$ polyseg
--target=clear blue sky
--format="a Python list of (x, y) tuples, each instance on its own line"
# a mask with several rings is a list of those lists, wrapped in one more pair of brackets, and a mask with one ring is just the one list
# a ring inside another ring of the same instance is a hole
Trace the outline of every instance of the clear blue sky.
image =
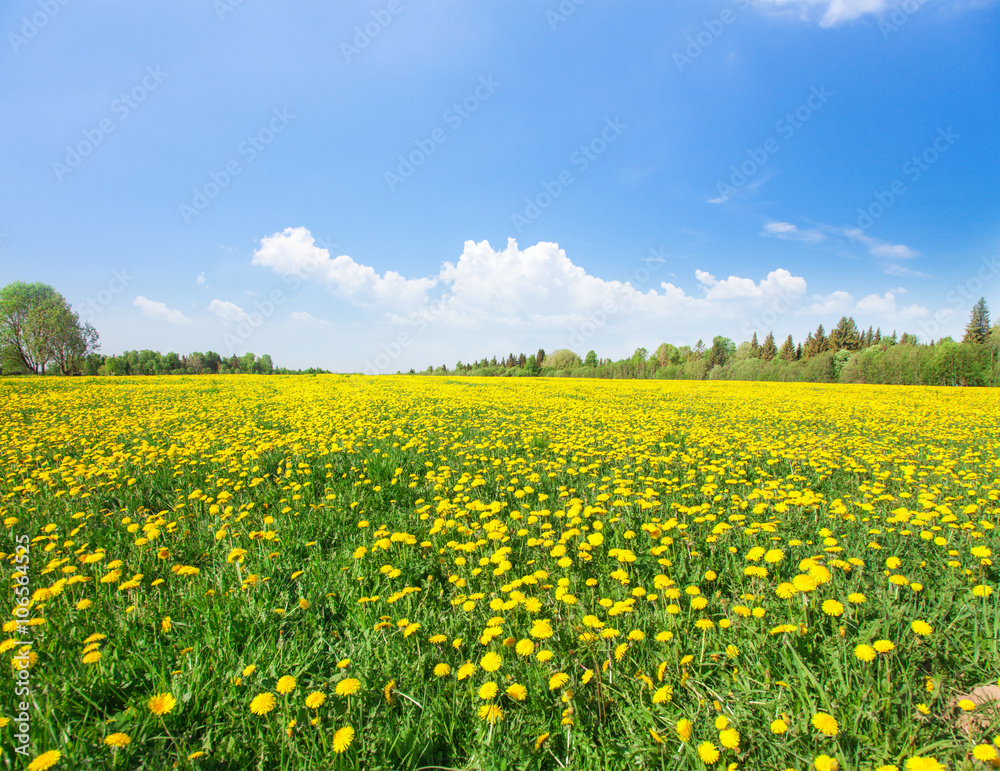
[(1000, 317), (1000, 3), (940, 0), (893, 5), (885, 0), (725, 0), (721, 2), (508, 2), (351, 2), (10, 0), (0, 7), (0, 279), (53, 284), (99, 330), (104, 354), (130, 349), (270, 353), (279, 365), (386, 371), (561, 347), (618, 358), (665, 341), (681, 345), (722, 334), (738, 341), (773, 330), (780, 342), (852, 314), (859, 323), (931, 338), (960, 334), (980, 294)]

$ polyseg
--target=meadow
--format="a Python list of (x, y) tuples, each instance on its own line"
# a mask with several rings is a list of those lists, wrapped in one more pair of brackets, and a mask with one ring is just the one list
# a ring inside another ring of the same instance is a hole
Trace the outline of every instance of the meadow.
[(0, 737), (3, 767), (39, 769), (787, 769), (912, 771), (995, 768), (1000, 750), (1000, 617), (996, 557), (1000, 488), (1000, 400), (994, 390), (769, 383), (328, 376), (17, 379), (0, 380), (0, 570), (4, 581)]

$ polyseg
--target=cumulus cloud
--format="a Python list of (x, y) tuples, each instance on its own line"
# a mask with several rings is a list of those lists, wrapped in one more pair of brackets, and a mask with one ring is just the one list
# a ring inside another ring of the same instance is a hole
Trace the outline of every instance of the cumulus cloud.
[(141, 309), (144, 315), (154, 320), (174, 324), (187, 324), (191, 322), (180, 310), (170, 309), (164, 303), (150, 300), (139, 294), (133, 301), (133, 305)]
[(260, 247), (253, 253), (251, 264), (270, 268), (279, 274), (316, 282), (325, 286), (334, 295), (363, 306), (397, 306), (414, 307), (426, 302), (428, 291), (437, 283), (432, 278), (407, 279), (392, 270), (379, 274), (372, 267), (355, 262), (351, 257), (343, 255), (332, 258), (328, 250), (317, 245), (310, 231), (303, 227), (296, 227), (262, 238)]
[(209, 304), (209, 310), (218, 317), (227, 321), (240, 322), (248, 318), (248, 314), (239, 306), (231, 302), (215, 299)]

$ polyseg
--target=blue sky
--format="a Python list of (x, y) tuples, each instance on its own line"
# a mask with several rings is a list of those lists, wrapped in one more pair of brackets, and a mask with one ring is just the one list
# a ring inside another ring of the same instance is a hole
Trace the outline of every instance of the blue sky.
[(278, 365), (350, 371), (394, 371), (563, 346), (617, 358), (665, 342), (689, 344), (721, 334), (738, 341), (773, 330), (780, 342), (852, 314), (859, 323), (931, 338), (960, 334), (980, 294), (1000, 315), (1000, 52), (1000, 3), (945, 0), (724, 0), (720, 2), (600, 2), (593, 0), (486, 2), (278, 2), (225, 0), (113, 1), (37, 0), (2, 4), (0, 24), (0, 284), (18, 280), (52, 283), (99, 331), (104, 354), (130, 349), (270, 353)]

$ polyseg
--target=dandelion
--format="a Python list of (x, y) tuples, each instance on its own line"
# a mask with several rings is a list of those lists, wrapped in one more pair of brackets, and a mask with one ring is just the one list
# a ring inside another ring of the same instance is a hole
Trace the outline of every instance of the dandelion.
[(498, 692), (498, 687), (496, 683), (491, 681), (488, 681), (480, 686), (478, 693), (479, 698), (484, 701), (494, 699)]
[(728, 728), (720, 732), (719, 737), (720, 744), (721, 744), (726, 748), (734, 751), (738, 751), (740, 738), (739, 732), (733, 728)]
[(460, 681), (469, 678), (476, 670), (476, 665), (468, 661), (461, 666), (460, 666), (456, 674), (456, 678)]
[(534, 749), (537, 753), (543, 743), (547, 740), (550, 735), (550, 732), (545, 732), (537, 737), (534, 744)]
[(348, 678), (338, 682), (335, 688), (336, 695), (342, 697), (348, 697), (355, 694), (360, 689), (361, 685), (359, 680), (352, 678)]
[(895, 645), (891, 641), (882, 639), (884, 640), (878, 640), (873, 643), (874, 649), (879, 653), (885, 653), (890, 652), (895, 649)]
[(436, 677), (443, 677), (448, 676), (451, 672), (451, 668), (449, 664), (443, 662), (437, 664), (434, 669), (433, 672)]
[(718, 759), (720, 755), (718, 748), (711, 742), (705, 741), (698, 745), (698, 753), (703, 762), (707, 764), (714, 764)]
[(260, 716), (266, 715), (273, 710), (276, 704), (276, 700), (273, 694), (269, 692), (265, 692), (255, 696), (250, 703), (250, 711), (254, 714)]
[(497, 704), (484, 704), (479, 708), (478, 713), (480, 719), (491, 724), (491, 725), (502, 720), (504, 712)]
[(503, 660), (499, 654), (491, 651), (484, 656), (483, 657), (480, 662), (480, 667), (487, 672), (495, 672), (501, 667)]
[(548, 681), (548, 686), (549, 690), (556, 690), (561, 688), (569, 682), (569, 677), (566, 673), (558, 672), (551, 676)]
[(972, 592), (975, 597), (984, 598), (989, 597), (992, 593), (993, 590), (991, 586), (987, 585), (978, 585), (974, 586)]
[(977, 706), (975, 702), (969, 699), (963, 699), (958, 701), (957, 705), (961, 710), (966, 711), (973, 711)]
[(296, 688), (296, 679), (287, 675), (280, 678), (277, 682), (275, 689), (279, 694), (287, 694)]
[(922, 637), (929, 636), (933, 631), (932, 627), (927, 622), (918, 619), (913, 621), (911, 624), (911, 630), (916, 634)]
[(850, 593), (847, 597), (849, 603), (854, 604), (864, 604), (867, 600), (866, 594), (860, 593)]
[(310, 709), (317, 709), (325, 703), (327, 697), (325, 693), (321, 691), (315, 691), (306, 696), (305, 703), (306, 707)]
[(993, 745), (982, 743), (973, 748), (973, 756), (978, 760), (991, 763), (1000, 759), (1000, 755), (997, 750)]
[(690, 740), (692, 727), (691, 721), (685, 718), (682, 718), (677, 721), (675, 728), (678, 735), (682, 742), (687, 742)]
[(131, 742), (131, 738), (128, 734), (120, 732), (109, 734), (103, 741), (104, 744), (116, 749), (127, 747)]
[(664, 685), (655, 692), (652, 698), (652, 702), (655, 704), (659, 704), (666, 703), (672, 700), (673, 691), (672, 687), (668, 685)]
[(61, 750), (50, 750), (38, 756), (31, 761), (27, 767), (27, 771), (43, 771), (52, 767), (61, 759), (62, 755)]
[(835, 600), (830, 599), (823, 602), (821, 607), (824, 614), (834, 617), (838, 617), (842, 615), (844, 611), (844, 607), (843, 604)]
[(334, 752), (339, 754), (345, 752), (350, 746), (353, 741), (355, 734), (353, 727), (349, 726), (343, 726), (334, 734), (332, 742), (332, 748)]
[(817, 771), (838, 771), (839, 767), (839, 762), (834, 758), (825, 754), (821, 754), (814, 759), (814, 766)]
[(521, 656), (529, 656), (533, 654), (535, 649), (535, 643), (531, 640), (527, 639), (523, 639), (518, 641), (515, 647), (515, 652)]
[(172, 622), (170, 616), (165, 616), (161, 622), (161, 633), (166, 634), (170, 632), (172, 627)]
[(788, 729), (787, 723), (783, 720), (779, 718), (771, 722), (770, 727), (769, 726), (771, 732), (776, 735), (785, 733)]
[(905, 764), (905, 771), (946, 771), (946, 768), (937, 759), (932, 756), (915, 756), (907, 760)]
[(819, 731), (824, 734), (831, 737), (837, 736), (839, 728), (838, 724), (835, 718), (827, 713), (823, 712), (818, 712), (812, 716), (811, 721), (812, 725)]
[(516, 701), (525, 701), (527, 694), (527, 689), (522, 685), (518, 683), (514, 683), (507, 687), (505, 692), (507, 696)]
[(176, 699), (168, 692), (153, 695), (148, 701), (147, 706), (150, 712), (157, 716), (162, 716), (169, 713), (176, 706)]
[(857, 659), (864, 662), (870, 662), (874, 660), (877, 654), (874, 648), (866, 644), (860, 644), (855, 647), (854, 654)]

